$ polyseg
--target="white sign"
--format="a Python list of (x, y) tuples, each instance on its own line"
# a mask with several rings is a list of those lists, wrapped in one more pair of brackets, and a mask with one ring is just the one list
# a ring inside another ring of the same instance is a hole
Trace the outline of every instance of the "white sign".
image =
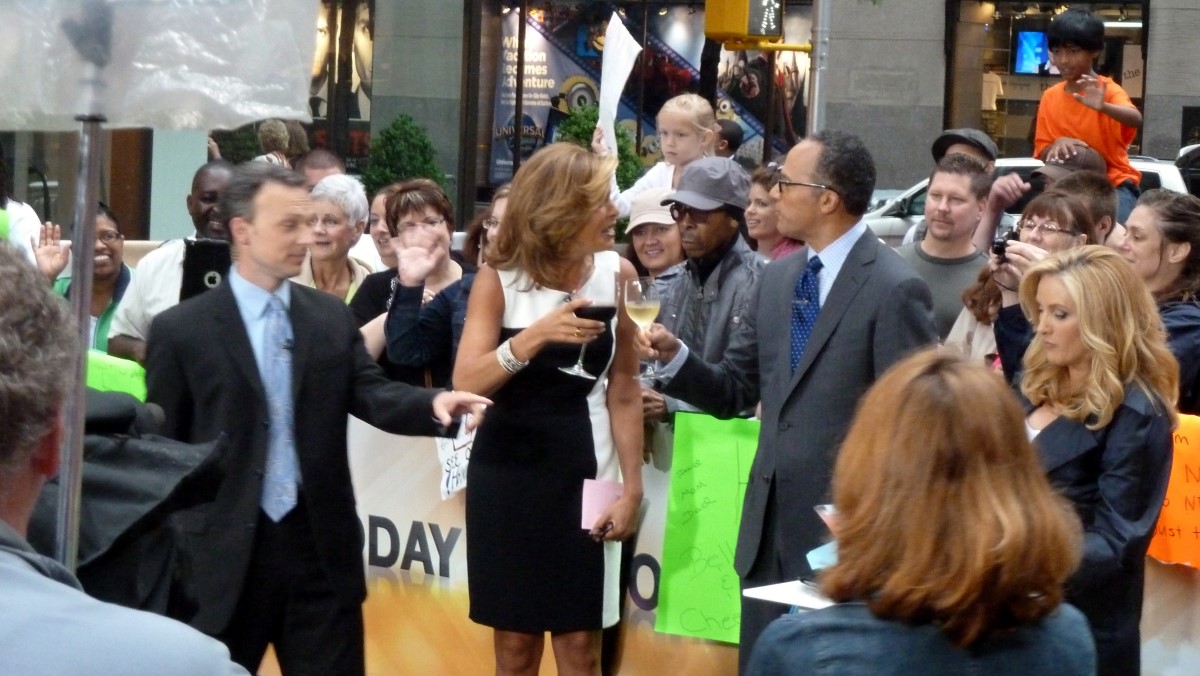
[(475, 436), (475, 430), (467, 431), (465, 421), (454, 438), (437, 438), (436, 443), (438, 456), (442, 467), (440, 486), (440, 495), (443, 500), (449, 499), (453, 495), (465, 489), (467, 484), (467, 471), (472, 447)]
[(621, 95), (633, 66), (642, 48), (634, 39), (622, 22), (619, 15), (614, 11), (607, 25), (602, 64), (602, 71), (598, 109), (598, 126), (603, 130), (605, 143), (611, 156), (616, 157), (617, 148), (614, 124)]

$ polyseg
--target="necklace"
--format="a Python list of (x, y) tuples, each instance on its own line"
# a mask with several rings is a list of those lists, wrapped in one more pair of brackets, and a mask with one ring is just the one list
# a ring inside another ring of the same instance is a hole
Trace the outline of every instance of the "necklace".
[(589, 256), (582, 269), (578, 284), (574, 289), (566, 294), (563, 302), (568, 302), (577, 297), (582, 288), (586, 285), (592, 274), (594, 266), (594, 254)]

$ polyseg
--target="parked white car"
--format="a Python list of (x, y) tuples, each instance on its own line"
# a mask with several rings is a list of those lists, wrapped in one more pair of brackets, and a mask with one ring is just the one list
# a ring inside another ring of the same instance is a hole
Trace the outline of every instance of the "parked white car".
[[(882, 241), (894, 247), (900, 245), (909, 229), (915, 224), (923, 220), (928, 182), (928, 177), (864, 215), (864, 221)], [(1173, 162), (1147, 157), (1133, 156), (1130, 163), (1142, 173), (1141, 189), (1166, 188), (1180, 192), (1187, 192), (1187, 187), (1178, 167)], [(996, 161), (997, 176), (1017, 172), (1027, 181), (1033, 171), (1044, 164), (1032, 156), (1011, 158), (1001, 158)], [(1025, 199), (1010, 207), (1010, 214), (1019, 215)]]

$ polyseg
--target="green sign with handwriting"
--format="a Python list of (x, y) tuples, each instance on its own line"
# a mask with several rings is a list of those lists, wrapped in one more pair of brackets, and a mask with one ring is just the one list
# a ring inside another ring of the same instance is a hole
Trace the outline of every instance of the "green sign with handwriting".
[(656, 630), (667, 633), (737, 643), (740, 629), (740, 584), (733, 563), (745, 489), (757, 446), (760, 423), (756, 420), (719, 420), (705, 415), (678, 413), (675, 419), (675, 432), (666, 523), (662, 555)]

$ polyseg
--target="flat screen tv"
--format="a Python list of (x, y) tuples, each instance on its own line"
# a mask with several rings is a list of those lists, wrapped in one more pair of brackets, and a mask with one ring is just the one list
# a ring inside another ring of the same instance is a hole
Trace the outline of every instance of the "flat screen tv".
[(1048, 41), (1045, 31), (1019, 30), (1014, 35), (1014, 40), (1012, 49), (1013, 57), (1012, 73), (1017, 74), (1046, 75), (1057, 75), (1060, 71), (1049, 62), (1049, 52)]

